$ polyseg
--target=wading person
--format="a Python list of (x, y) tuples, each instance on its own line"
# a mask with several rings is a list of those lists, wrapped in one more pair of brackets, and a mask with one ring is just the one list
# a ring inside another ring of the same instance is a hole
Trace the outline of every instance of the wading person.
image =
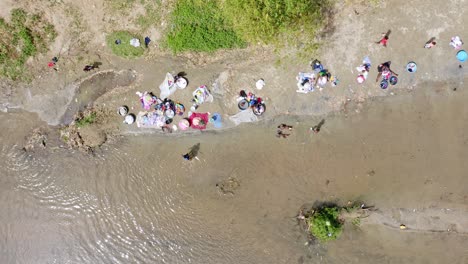
[(312, 127), (311, 130), (315, 133), (319, 133), (321, 128), (324, 124), (325, 123), (325, 119), (322, 119), (317, 125)]
[(197, 144), (191, 147), (189, 152), (181, 156), (186, 160), (192, 160), (194, 158), (198, 159), (197, 157), (200, 147), (200, 143), (197, 143)]

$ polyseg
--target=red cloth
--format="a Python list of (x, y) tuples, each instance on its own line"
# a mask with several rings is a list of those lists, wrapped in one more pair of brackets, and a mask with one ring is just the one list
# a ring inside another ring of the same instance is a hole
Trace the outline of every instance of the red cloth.
[(385, 37), (381, 39), (380, 42), (381, 45), (386, 46), (388, 41), (388, 38), (385, 38)]
[[(207, 113), (192, 113), (192, 114), (189, 118), (190, 123), (190, 127), (194, 128), (195, 129), (199, 129), (201, 130), (206, 129), (209, 119), (209, 114)], [(199, 123), (198, 125), (194, 125), (192, 121), (196, 118), (202, 119), (203, 123)]]

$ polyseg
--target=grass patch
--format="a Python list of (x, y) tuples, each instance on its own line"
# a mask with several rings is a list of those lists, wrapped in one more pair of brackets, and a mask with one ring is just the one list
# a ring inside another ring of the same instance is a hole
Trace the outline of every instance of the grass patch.
[(91, 124), (95, 122), (96, 120), (97, 115), (96, 112), (92, 112), (85, 116), (83, 116), (79, 119), (75, 120), (76, 127), (81, 128)]
[(288, 37), (301, 35), (313, 38), (317, 30), (321, 28), (323, 19), (325, 15), (324, 10), (330, 6), (329, 0), (225, 0), (223, 6), (224, 15), (231, 21), (235, 31), (247, 41), (252, 42), (275, 43), (279, 41), (277, 38), (281, 35)]
[(187, 51), (194, 51), (211, 52), (220, 49), (226, 49), (239, 47), (243, 47), (245, 43), (237, 34), (224, 18), (223, 13), (219, 6), (217, 1), (213, 0), (178, 0), (172, 13), (170, 20), (171, 26), (166, 38), (165, 43), (169, 49), (176, 53)]
[(303, 49), (314, 51), (317, 47), (315, 43), (315, 35), (328, 21), (331, 0), (204, 0), (177, 0), (173, 11), (170, 16), (170, 23), (166, 38), (167, 47), (175, 52), (190, 51), (206, 51), (210, 52), (218, 49), (244, 47), (246, 43), (255, 43), (274, 44), (280, 47), (289, 44), (299, 45)]
[(44, 20), (41, 14), (29, 14), (22, 9), (13, 9), (11, 12), (11, 20), (9, 24), (2, 18), (0, 18), (0, 75), (15, 80), (25, 80), (29, 78), (25, 66), (25, 62), (31, 57), (39, 53), (46, 52), (50, 43), (56, 38), (57, 34), (53, 25)]
[(340, 211), (340, 207), (325, 207), (316, 211), (312, 216), (307, 219), (309, 227), (311, 234), (322, 242), (324, 242), (337, 239), (341, 233), (343, 224), (339, 220)]
[(149, 28), (154, 25), (159, 24), (160, 20), (160, 15), (161, 11), (159, 10), (161, 7), (160, 1), (150, 1), (145, 4), (145, 13), (144, 15), (140, 15), (136, 18), (136, 22), (139, 26), (141, 31), (145, 31)]
[(107, 0), (105, 1), (112, 10), (117, 11), (123, 13), (127, 13), (132, 9), (135, 2), (135, 0)]
[[(144, 40), (140, 36), (131, 33), (127, 31), (117, 31), (112, 33), (107, 36), (107, 44), (111, 49), (114, 54), (126, 58), (134, 58), (143, 55), (144, 51), (143, 44), (144, 46)], [(132, 38), (136, 38), (140, 40), (140, 47), (134, 47), (130, 45), (130, 41)], [(115, 42), (117, 39), (121, 40), (121, 44), (116, 44)]]

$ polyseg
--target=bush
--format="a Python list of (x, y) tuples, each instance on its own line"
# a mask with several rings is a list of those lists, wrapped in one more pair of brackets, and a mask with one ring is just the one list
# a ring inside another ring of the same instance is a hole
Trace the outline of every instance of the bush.
[[(126, 58), (133, 58), (141, 56), (144, 52), (144, 47), (143, 49), (144, 42), (142, 38), (138, 36), (127, 31), (117, 31), (112, 33), (107, 36), (107, 43), (108, 47), (110, 47), (114, 54)], [(140, 43), (140, 47), (135, 47), (130, 44), (130, 40), (134, 38), (139, 39)], [(116, 44), (115, 42), (117, 39), (121, 40), (121, 44)]]
[(178, 0), (176, 4), (175, 8), (171, 14), (171, 25), (165, 41), (168, 48), (175, 53), (186, 51), (198, 51), (211, 52), (220, 49), (226, 49), (240, 47), (245, 45), (244, 41), (237, 35), (222, 15), (222, 11), (215, 0)]
[(266, 43), (272, 43), (280, 33), (293, 34), (303, 32), (313, 37), (316, 30), (321, 27), (324, 14), (323, 10), (329, 6), (329, 0), (225, 0), (223, 6), (224, 15), (231, 21), (236, 32), (246, 40), (250, 42), (255, 42), (260, 41)]
[(340, 209), (337, 207), (326, 207), (319, 210), (308, 219), (308, 223), (311, 234), (322, 242), (324, 242), (336, 239), (341, 234), (342, 228), (342, 224), (339, 220)]
[(76, 126), (79, 128), (84, 127), (95, 122), (96, 120), (97, 115), (96, 112), (91, 112), (91, 113), (76, 120)]
[(38, 53), (47, 51), (47, 47), (56, 37), (56, 33), (53, 25), (43, 20), (41, 15), (35, 14), (31, 15), (22, 9), (13, 9), (11, 12), (11, 22), (7, 23), (4, 19), (0, 18), (0, 37), (3, 41), (0, 44), (0, 74), (14, 80), (27, 80), (28, 76), (24, 65), (27, 60)]

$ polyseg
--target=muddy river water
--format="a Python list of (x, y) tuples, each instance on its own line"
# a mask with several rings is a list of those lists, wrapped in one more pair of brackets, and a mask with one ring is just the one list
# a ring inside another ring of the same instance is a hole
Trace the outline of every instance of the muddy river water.
[[(295, 218), (298, 208), (305, 204), (323, 201), (345, 202), (360, 199), (383, 210), (394, 208), (447, 208), (467, 210), (468, 198), (468, 92), (460, 86), (455, 92), (449, 87), (429, 91), (424, 89), (403, 95), (369, 102), (357, 114), (353, 111), (328, 116), (319, 134), (310, 133), (309, 128), (320, 121), (318, 117), (282, 117), (277, 120), (245, 125), (222, 132), (209, 132), (185, 137), (129, 136), (107, 145), (92, 156), (59, 148), (33, 153), (21, 151), (25, 137), (34, 126), (43, 125), (33, 114), (23, 113), (1, 114), (0, 195), (0, 263), (310, 263), (468, 263), (468, 235), (455, 232), (407, 232), (376, 225), (360, 226), (347, 225), (341, 239), (324, 245), (305, 245), (306, 239)], [(275, 138), (276, 127), (281, 121), (294, 126), (292, 134), (288, 139)], [(185, 161), (181, 156), (195, 143), (200, 143), (199, 160)], [(215, 186), (233, 178), (237, 185), (224, 194)]]

